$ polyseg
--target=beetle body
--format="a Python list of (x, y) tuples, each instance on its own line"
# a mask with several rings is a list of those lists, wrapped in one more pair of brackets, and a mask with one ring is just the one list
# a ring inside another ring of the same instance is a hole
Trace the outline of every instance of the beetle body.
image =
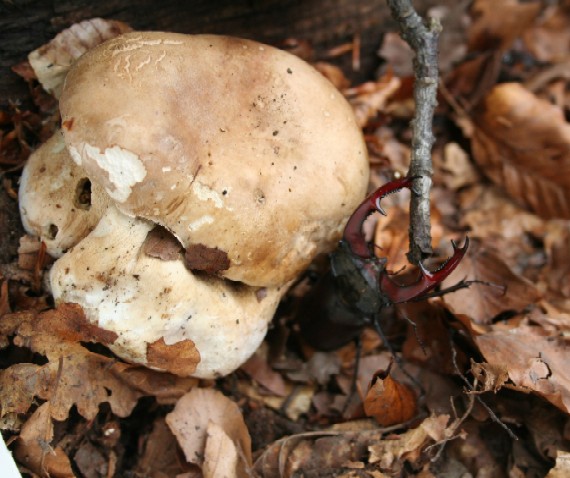
[(376, 211), (386, 215), (380, 204), (382, 198), (403, 188), (411, 188), (414, 178), (406, 177), (386, 184), (365, 199), (349, 219), (338, 247), (330, 256), (330, 269), (315, 285), (313, 289), (304, 299), (300, 307), (299, 321), (303, 338), (311, 345), (320, 350), (332, 350), (357, 337), (364, 326), (376, 320), (381, 310), (391, 305), (421, 298), (444, 280), (457, 266), (465, 254), (469, 244), (468, 237), (463, 247), (458, 247), (453, 242), (454, 254), (438, 270), (431, 272), (420, 264), (420, 275), (417, 281), (406, 285), (397, 284), (390, 277), (386, 267), (388, 259), (375, 257), (374, 246), (366, 241), (362, 232), (362, 224), (370, 214)]

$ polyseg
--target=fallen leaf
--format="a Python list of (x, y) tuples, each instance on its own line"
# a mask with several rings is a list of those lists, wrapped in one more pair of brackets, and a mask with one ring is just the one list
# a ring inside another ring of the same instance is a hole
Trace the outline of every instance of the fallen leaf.
[(128, 25), (122, 22), (113, 20), (105, 20), (98, 17), (75, 24), (59, 33), (53, 40), (30, 53), (28, 59), (33, 68), (36, 75), (45, 90), (59, 98), (65, 77), (70, 67), (83, 53), (105, 41), (132, 30)]
[(98, 478), (104, 476), (109, 476), (109, 464), (107, 459), (99, 449), (89, 440), (84, 440), (79, 446), (76, 452), (73, 456), (74, 463), (85, 478)]
[(441, 159), (442, 180), (447, 187), (451, 189), (457, 189), (480, 182), (481, 177), (479, 173), (475, 168), (468, 155), (465, 151), (459, 144), (451, 142), (445, 145)]
[(525, 414), (524, 419), (524, 424), (531, 436), (536, 451), (544, 459), (550, 462), (556, 458), (558, 451), (567, 448), (568, 444), (567, 437), (564, 436), (564, 429), (562, 425), (567, 422), (567, 417), (562, 414), (560, 410), (553, 407), (544, 406), (542, 407), (531, 407), (530, 412)]
[(414, 53), (406, 41), (402, 38), (400, 34), (393, 32), (387, 32), (384, 36), (381, 46), (378, 52), (379, 56), (386, 60), (397, 77), (413, 76), (413, 72), (412, 61), (414, 57)]
[(230, 266), (230, 261), (226, 252), (215, 247), (210, 247), (200, 244), (192, 244), (186, 248), (184, 258), (186, 267), (193, 272), (198, 271), (211, 275), (213, 275), (228, 269)]
[(566, 60), (568, 56), (568, 52), (570, 48), (570, 13), (567, 7), (560, 5), (551, 5), (536, 23), (525, 31), (523, 36), (525, 45), (535, 58), (542, 62), (550, 62), (554, 63)]
[(106, 356), (89, 351), (79, 343), (67, 341), (46, 332), (44, 318), (52, 320), (57, 316), (51, 311), (43, 314), (27, 313), (8, 314), (0, 318), (0, 335), (14, 336), (14, 343), (46, 357), (48, 361), (44, 366), (31, 363), (18, 363), (0, 371), (0, 403), (1, 415), (27, 412), (36, 397), (50, 401), (50, 412), (52, 417), (58, 420), (66, 419), (72, 406), (76, 406), (79, 413), (89, 421), (97, 415), (101, 403), (108, 403), (115, 414), (121, 417), (128, 417), (140, 397), (153, 394), (153, 390), (166, 402), (180, 396), (197, 383), (195, 379), (176, 377), (170, 374), (153, 371), (138, 365), (127, 364)]
[(507, 369), (509, 378), (513, 385), (509, 387), (525, 393), (536, 393), (544, 398), (566, 413), (570, 413), (570, 371), (567, 366), (570, 361), (570, 352), (565, 344), (555, 338), (541, 336), (537, 327), (522, 326), (508, 331), (496, 331), (475, 338), (475, 342), (488, 363)]
[(475, 111), (473, 117), (475, 128), (472, 139), (473, 156), (485, 174), (502, 187), (514, 198), (523, 202), (541, 217), (548, 218), (570, 218), (570, 127), (560, 109), (539, 98), (518, 83), (504, 83), (493, 88)]
[(483, 238), (500, 236), (509, 240), (510, 245), (519, 245), (522, 236), (529, 233), (538, 236), (543, 236), (545, 227), (545, 221), (519, 205), (502, 190), (498, 186), (490, 185), (477, 185), (462, 192), (459, 197), (461, 211), (461, 224), (476, 233), (477, 237)]
[(457, 373), (456, 363), (461, 371), (467, 362), (465, 353), (453, 343), (449, 324), (446, 318), (448, 311), (440, 302), (422, 301), (413, 303), (399, 304), (398, 311), (402, 320), (407, 320), (410, 324), (407, 336), (402, 349), (403, 354), (407, 359), (420, 364), (429, 369), (441, 373), (452, 375)]
[(178, 260), (183, 247), (174, 235), (165, 228), (160, 226), (157, 226), (149, 232), (142, 246), (142, 252), (148, 256), (158, 258), (165, 261)]
[(339, 431), (329, 430), (331, 431), (311, 432), (290, 436), (272, 443), (259, 457), (255, 462), (254, 471), (262, 478), (277, 478), (297, 476), (336, 476), (352, 463), (361, 461), (367, 454), (367, 448), (382, 439), (383, 431), (378, 430)]
[[(213, 430), (211, 450), (209, 458), (216, 459), (216, 451), (220, 446), (224, 447), (228, 446), (228, 442), (220, 436), (220, 430), (228, 437), (238, 459), (233, 461), (235, 467), (233, 476), (244, 477), (249, 476), (247, 470), (252, 466), (251, 439), (242, 415), (236, 404), (221, 393), (212, 389), (196, 388), (185, 395), (178, 401), (173, 411), (166, 416), (166, 422), (176, 437), (188, 462), (213, 470), (218, 466), (223, 467), (222, 463), (211, 463), (205, 464), (206, 456), (205, 452), (208, 447), (209, 435), (207, 430)], [(210, 429), (211, 424), (215, 424), (218, 428)]]
[(503, 0), (499, 2), (492, 0), (476, 0), (471, 7), (471, 14), (474, 20), (469, 30), (468, 45), (470, 51), (497, 50), (507, 50), (514, 40), (521, 35), (540, 13), (541, 7), (540, 2), (529, 2), (521, 3), (517, 0)]
[(369, 461), (372, 463), (377, 463), (381, 470), (396, 473), (402, 470), (406, 462), (416, 464), (419, 460), (426, 447), (430, 444), (448, 438), (447, 425), (450, 416), (444, 415), (427, 417), (419, 426), (404, 433), (379, 442), (370, 446), (369, 449), (370, 454)]
[(177, 476), (187, 469), (179, 458), (177, 451), (177, 443), (176, 439), (166, 424), (164, 418), (158, 418), (153, 425), (152, 431), (145, 437), (139, 437), (140, 441), (144, 441), (144, 449), (137, 463), (134, 472), (135, 476), (141, 476), (157, 478), (161, 476), (160, 472), (164, 478), (173, 476)]
[(147, 350), (146, 354), (148, 366), (167, 371), (176, 375), (183, 377), (188, 377), (195, 371), (197, 366), (200, 361), (200, 355), (193, 341), (187, 339), (168, 345), (167, 346), (163, 337), (158, 340), (147, 345)]
[(56, 478), (73, 478), (76, 476), (72, 470), (70, 460), (60, 447), (53, 448), (51, 445), (54, 435), (54, 428), (52, 420), (51, 405), (49, 402), (44, 402), (32, 415), (23, 426), (16, 444), (14, 454), (17, 460), (27, 468), (40, 476), (50, 476)]
[(269, 392), (275, 395), (283, 397), (287, 395), (286, 386), (285, 381), (281, 375), (273, 370), (269, 365), (266, 359), (262, 358), (257, 351), (250, 359), (240, 367), (244, 371), (254, 380), (265, 388)]
[(570, 299), (570, 282), (567, 277), (570, 277), (570, 225), (565, 222), (555, 222), (551, 221), (547, 226), (544, 242), (544, 247), (547, 257), (547, 266), (542, 270), (542, 274), (551, 291)]
[(392, 76), (384, 76), (375, 82), (367, 83), (365, 87), (361, 87), (357, 90), (353, 89), (346, 90), (345, 94), (347, 95), (353, 108), (356, 120), (359, 126), (364, 127), (368, 122), (372, 118), (385, 108), (388, 101), (397, 91), (401, 84), (399, 78)]
[(510, 311), (520, 311), (539, 300), (540, 294), (530, 281), (514, 274), (502, 260), (500, 253), (479, 240), (471, 238), (470, 247), (468, 252), (454, 272), (441, 284), (443, 288), (450, 287), (464, 279), (485, 281), (494, 285), (474, 284), (467, 288), (445, 295), (444, 300), (446, 304), (452, 307), (455, 312), (468, 315), (476, 322), (482, 324), (490, 323), (494, 317), (503, 312)]
[(313, 64), (313, 67), (329, 80), (339, 91), (342, 91), (350, 86), (350, 82), (342, 70), (338, 67), (329, 63), (325, 62), (318, 62)]
[(78, 304), (66, 303), (62, 303), (55, 309), (48, 310), (38, 316), (35, 328), (38, 332), (42, 332), (58, 336), (64, 340), (74, 342), (82, 341), (100, 343), (104, 345), (108, 345), (114, 343), (118, 336), (115, 332), (103, 329), (88, 321), (82, 308)]
[(390, 367), (388, 370), (376, 372), (372, 379), (370, 386), (363, 403), (365, 413), (367, 416), (372, 417), (382, 426), (388, 426), (406, 422), (412, 419), (417, 414), (417, 409), (416, 396), (412, 389), (408, 386), (395, 380), (390, 374)]
[(509, 378), (508, 367), (504, 364), (474, 363), (472, 363), (471, 372), (480, 384), (479, 386), (479, 390), (496, 392), (506, 384)]
[(220, 425), (210, 421), (207, 426), (206, 435), (207, 435), (204, 453), (203, 474), (205, 478), (216, 478), (220, 477), (229, 478), (240, 476), (249, 476), (247, 475), (239, 475), (237, 471), (239, 467), (239, 457), (236, 445)]

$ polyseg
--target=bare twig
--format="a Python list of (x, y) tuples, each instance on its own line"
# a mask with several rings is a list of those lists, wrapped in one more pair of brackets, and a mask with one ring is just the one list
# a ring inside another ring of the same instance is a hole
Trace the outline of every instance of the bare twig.
[(415, 53), (414, 64), (415, 82), (414, 86), (415, 114), (412, 124), (412, 147), (410, 168), (408, 174), (412, 176), (420, 176), (415, 180), (410, 209), (410, 249), (408, 256), (410, 262), (417, 264), (432, 253), (430, 226), (430, 195), (432, 170), (431, 151), (435, 139), (432, 130), (432, 123), (434, 111), (437, 104), (438, 72), (438, 40), (442, 25), (435, 19), (429, 19), (427, 26), (416, 12), (410, 0), (387, 0), (393, 17), (399, 24), (402, 36)]

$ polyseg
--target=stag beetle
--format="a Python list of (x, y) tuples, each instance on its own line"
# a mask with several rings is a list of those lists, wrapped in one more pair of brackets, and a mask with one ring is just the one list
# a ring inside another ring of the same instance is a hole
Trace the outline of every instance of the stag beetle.
[(404, 188), (411, 189), (415, 177), (405, 177), (385, 184), (364, 200), (348, 220), (338, 247), (330, 256), (330, 271), (322, 277), (300, 305), (299, 322), (303, 339), (316, 348), (322, 350), (332, 350), (358, 337), (364, 325), (373, 325), (378, 329), (377, 318), (380, 311), (390, 305), (414, 300), (426, 295), (451, 274), (465, 255), (469, 244), (469, 238), (465, 240), (463, 247), (459, 247), (452, 241), (454, 254), (439, 268), (433, 273), (420, 264), (420, 277), (415, 283), (401, 286), (391, 279), (386, 267), (387, 259), (375, 257), (373, 245), (367, 242), (362, 231), (362, 226), (367, 217), (375, 211), (387, 215), (379, 203), (383, 198)]

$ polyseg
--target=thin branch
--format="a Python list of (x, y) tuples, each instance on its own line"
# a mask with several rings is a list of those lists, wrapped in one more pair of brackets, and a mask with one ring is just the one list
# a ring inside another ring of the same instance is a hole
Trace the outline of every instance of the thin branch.
[(413, 65), (415, 80), (414, 86), (415, 114), (412, 123), (412, 147), (410, 168), (408, 174), (412, 176), (420, 176), (415, 180), (410, 209), (410, 249), (408, 256), (410, 262), (417, 264), (432, 253), (430, 217), (430, 196), (432, 169), (431, 150), (435, 140), (432, 130), (433, 114), (437, 104), (438, 72), (438, 40), (442, 25), (435, 19), (430, 19), (427, 25), (415, 10), (410, 0), (387, 0), (393, 18), (398, 22), (403, 39), (408, 43), (415, 53)]

